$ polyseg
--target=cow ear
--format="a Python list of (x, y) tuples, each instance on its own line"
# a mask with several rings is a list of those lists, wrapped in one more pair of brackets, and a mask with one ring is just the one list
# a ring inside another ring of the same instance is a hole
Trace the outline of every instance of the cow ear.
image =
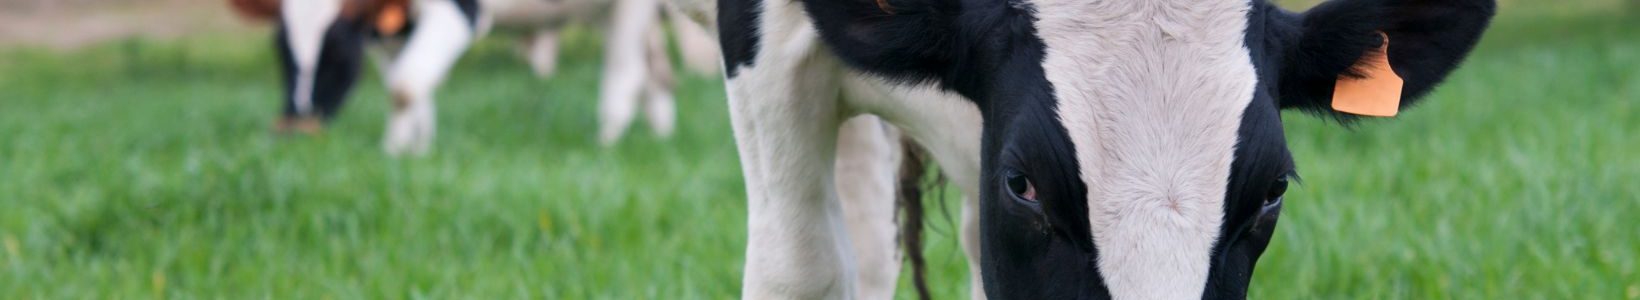
[(961, 46), (957, 34), (956, 20), (960, 13), (960, 4), (955, 0), (804, 0), (804, 5), (814, 22), (822, 38), (844, 62), (858, 69), (894, 78), (917, 81), (936, 79), (951, 71), (952, 65), (959, 60)]
[(229, 0), (230, 6), (240, 17), (254, 21), (268, 21), (277, 19), (281, 3), (279, 0)]
[[(1284, 45), (1284, 60), (1281, 64), (1280, 101), (1282, 108), (1296, 108), (1338, 117), (1347, 120), (1362, 112), (1334, 110), (1335, 88), (1350, 80), (1389, 80), (1390, 84), (1366, 84), (1372, 88), (1387, 86), (1400, 88), (1398, 100), (1392, 89), (1387, 93), (1385, 106), (1390, 116), (1399, 109), (1409, 107), (1429, 92), (1454, 70), (1475, 46), (1495, 12), (1494, 0), (1331, 0), (1315, 7), (1295, 18), (1285, 18), (1296, 23), (1297, 35)], [(1383, 55), (1387, 55), (1387, 62), (1393, 73), (1372, 71), (1382, 67)], [(1350, 89), (1359, 89), (1359, 85), (1351, 84)], [(1396, 75), (1401, 82), (1394, 82)]]

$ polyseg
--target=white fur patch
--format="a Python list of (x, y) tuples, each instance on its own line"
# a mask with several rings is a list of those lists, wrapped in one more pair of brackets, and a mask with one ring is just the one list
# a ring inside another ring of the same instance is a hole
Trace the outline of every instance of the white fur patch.
[(1244, 0), (1186, 0), (1162, 1), (1097, 0), (1032, 0), (1037, 12), (1036, 29), (1047, 46), (1044, 68), (1058, 102), (1058, 115), (1075, 146), (1081, 177), (1089, 187), (1088, 210), (1093, 239), (1100, 254), (1098, 268), (1115, 299), (1196, 299), (1202, 296), (1211, 264), (1211, 253), (1224, 217), (1223, 204), (1241, 116), (1253, 96), (1257, 77), (1244, 41), (1249, 4)]
[(312, 97), (319, 56), (323, 47), (323, 42), (326, 32), (338, 16), (342, 7), (340, 0), (287, 0), (282, 2), (281, 12), (287, 41), (297, 69), (295, 84), (292, 93), (296, 110), (300, 115), (309, 115), (312, 110)]
[(838, 119), (836, 71), (840, 68), (835, 59), (824, 56), (817, 35), (799, 3), (782, 0), (762, 0), (759, 30), (760, 46), (754, 62), (725, 82), (734, 133), (747, 190), (747, 244), (741, 294), (742, 299), (851, 299), (857, 292), (855, 263), (833, 184), (833, 165)]
[(387, 80), (391, 93), (406, 105), (402, 110), (394, 111), (390, 117), (384, 143), (385, 150), (391, 154), (422, 154), (429, 151), (436, 129), (436, 113), (432, 97), (435, 90), (475, 37), (475, 29), (469, 26), (468, 19), (454, 3), (449, 1), (421, 2), (416, 13), (417, 28), (389, 69)]

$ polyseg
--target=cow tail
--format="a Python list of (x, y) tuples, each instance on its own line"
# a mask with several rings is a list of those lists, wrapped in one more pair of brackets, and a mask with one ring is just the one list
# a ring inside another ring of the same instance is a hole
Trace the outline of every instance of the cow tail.
[(926, 276), (926, 263), (923, 254), (924, 207), (923, 202), (923, 189), (928, 186), (937, 186), (938, 182), (924, 182), (928, 170), (925, 151), (909, 139), (903, 139), (902, 143), (904, 151), (904, 157), (899, 176), (897, 207), (903, 211), (903, 218), (900, 229), (900, 243), (910, 264), (913, 277), (912, 283), (918, 294), (918, 299), (926, 300), (930, 299)]

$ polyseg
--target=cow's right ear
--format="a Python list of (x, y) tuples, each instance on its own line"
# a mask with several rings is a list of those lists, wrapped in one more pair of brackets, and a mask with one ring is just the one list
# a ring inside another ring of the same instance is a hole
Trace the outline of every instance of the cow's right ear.
[(959, 65), (966, 48), (958, 34), (957, 22), (962, 13), (959, 0), (804, 0), (803, 3), (819, 32), (834, 53), (851, 66), (858, 69), (892, 78), (916, 81), (934, 80), (949, 74), (954, 65)]

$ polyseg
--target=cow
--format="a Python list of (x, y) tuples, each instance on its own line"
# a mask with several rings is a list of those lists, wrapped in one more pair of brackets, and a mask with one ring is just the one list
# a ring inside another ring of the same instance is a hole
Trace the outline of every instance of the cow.
[(1282, 110), (1294, 110), (1347, 123), (1365, 116), (1389, 116), (1416, 104), (1454, 70), (1476, 45), (1497, 9), (1493, 0), (1330, 0), (1300, 13), (1261, 0), (716, 0), (675, 0), (715, 20), (724, 60), (727, 96), (748, 199), (747, 241), (741, 297), (748, 299), (888, 298), (899, 264), (863, 264), (859, 242), (847, 185), (879, 186), (883, 183), (840, 174), (855, 171), (839, 161), (900, 150), (891, 145), (856, 150), (841, 144), (886, 134), (838, 125), (859, 115), (872, 115), (918, 146), (962, 194), (959, 240), (969, 259), (973, 296), (1000, 299), (1244, 299), (1257, 261), (1271, 240), (1287, 188), (1298, 174), (1284, 137)]
[[(599, 21), (584, 15), (614, 14), (607, 43), (600, 103), (598, 140), (608, 146), (619, 140), (642, 107), (655, 134), (669, 136), (674, 125), (673, 75), (660, 25), (661, 5), (657, 0), (579, 1), (510, 0), (230, 0), (236, 11), (247, 18), (276, 21), (279, 27), (275, 38), (284, 75), (285, 95), (283, 115), (275, 125), (276, 131), (314, 133), (338, 113), (355, 83), (368, 53), (388, 60), (380, 63), (393, 105), (383, 144), (389, 154), (423, 154), (430, 150), (435, 130), (434, 92), (454, 64), (473, 41), (490, 31), (493, 26), (536, 31), (529, 39), (525, 55), (537, 75), (547, 77), (554, 71), (559, 30), (570, 23)], [(687, 62), (698, 70), (716, 71), (712, 62), (717, 54), (704, 31), (688, 22), (673, 22)]]

